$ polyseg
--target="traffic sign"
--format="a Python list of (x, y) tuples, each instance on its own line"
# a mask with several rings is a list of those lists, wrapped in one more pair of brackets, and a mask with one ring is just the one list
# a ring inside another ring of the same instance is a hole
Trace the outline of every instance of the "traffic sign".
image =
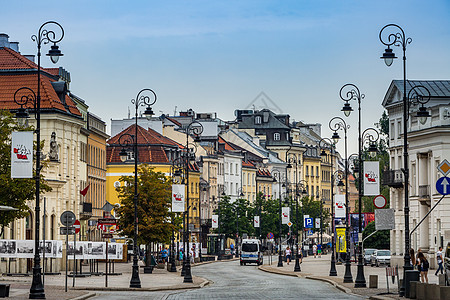
[(450, 163), (445, 159), (438, 165), (437, 169), (445, 176), (447, 176), (450, 172)]
[(270, 231), (267, 235), (268, 240), (269, 239), (273, 239), (274, 238), (274, 234), (271, 232)]
[(63, 225), (66, 226), (70, 227), (71, 226), (75, 223), (76, 218), (75, 214), (71, 211), (64, 211), (61, 215), (60, 220)]
[(81, 225), (79, 220), (76, 220), (73, 225), (74, 229), (75, 227), (75, 232), (76, 234), (80, 232), (81, 226)]
[(450, 178), (448, 177), (442, 177), (438, 179), (436, 183), (436, 190), (442, 195), (446, 195), (450, 194)]
[(65, 234), (71, 235), (75, 234), (75, 227), (60, 227), (60, 234), (63, 235), (67, 235)]
[(309, 236), (313, 235), (313, 230), (308, 230), (307, 235)]
[(375, 208), (379, 209), (383, 209), (387, 204), (387, 200), (383, 195), (379, 195), (375, 197), (374, 196), (373, 203), (375, 207)]
[(110, 233), (102, 233), (102, 238), (111, 238), (114, 236)]
[(313, 228), (313, 218), (305, 218), (305, 228)]
[(98, 224), (109, 225), (116, 225), (117, 221), (117, 219), (109, 218), (106, 218), (102, 219), (98, 219)]
[(289, 222), (286, 224), (290, 227), (294, 224), (291, 222)]

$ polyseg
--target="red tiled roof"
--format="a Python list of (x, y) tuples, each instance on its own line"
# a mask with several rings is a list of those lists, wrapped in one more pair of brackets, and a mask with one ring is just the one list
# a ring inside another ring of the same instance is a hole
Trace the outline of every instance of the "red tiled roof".
[(3, 47), (1, 48), (0, 49), (0, 69), (6, 70), (17, 69), (36, 69), (38, 68), (37, 64), (31, 61), (22, 55), (15, 51), (9, 48)]
[(250, 161), (242, 161), (242, 166), (244, 167), (248, 167), (255, 168), (255, 165)]
[[(157, 145), (153, 145), (151, 146), (138, 146), (138, 150), (139, 158), (138, 163), (169, 163), (169, 161), (164, 150), (163, 146)], [(107, 163), (122, 163), (119, 154), (123, 147), (116, 145), (112, 146), (107, 146), (107, 154), (106, 155)]]
[(267, 177), (271, 177), (271, 175), (269, 171), (264, 169), (258, 169), (257, 174), (257, 176)]
[(222, 144), (225, 144), (225, 150), (229, 151), (233, 151), (237, 150), (233, 147), (226, 141), (220, 136), (218, 138), (218, 142)]
[(170, 121), (180, 127), (183, 125), (178, 121), (173, 118), (169, 117), (166, 116), (166, 119), (170, 120)]
[[(168, 138), (163, 136), (157, 132), (151, 129), (146, 130), (142, 127), (138, 125), (137, 128), (137, 145), (168, 145), (177, 147), (182, 148), (182, 146), (174, 141)], [(124, 134), (135, 135), (136, 125), (134, 124), (128, 127), (121, 132), (116, 135), (108, 140), (107, 143), (110, 145), (118, 145), (120, 136)]]
[[(27, 87), (31, 89), (36, 93), (37, 91), (37, 73), (32, 74), (13, 74), (0, 76), (0, 109), (18, 109), (20, 106), (14, 102), (14, 94), (20, 87)], [(65, 98), (67, 109), (60, 100), (51, 83), (53, 80), (45, 76), (41, 76), (41, 109), (44, 110), (53, 110), (52, 109), (71, 113), (77, 116), (82, 116), (72, 99), (66, 95)], [(28, 103), (27, 107), (31, 109), (34, 107), (34, 103)]]

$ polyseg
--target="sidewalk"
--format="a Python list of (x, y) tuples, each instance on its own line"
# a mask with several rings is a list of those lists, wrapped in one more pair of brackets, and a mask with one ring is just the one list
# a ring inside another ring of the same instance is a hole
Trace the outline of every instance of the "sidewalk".
[[(376, 267), (364, 266), (364, 275), (366, 280), (367, 288), (355, 288), (354, 283), (357, 273), (357, 264), (352, 262), (351, 271), (353, 279), (353, 283), (343, 283), (343, 279), (345, 272), (345, 264), (336, 265), (338, 276), (329, 276), (331, 264), (331, 254), (326, 254), (320, 258), (311, 256), (305, 257), (301, 265), (301, 272), (294, 272), (295, 260), (288, 265), (283, 261), (283, 267), (277, 267), (278, 261), (278, 256), (272, 256), (272, 265), (265, 256), (264, 265), (259, 267), (263, 271), (293, 276), (298, 276), (313, 279), (326, 281), (334, 285), (341, 290), (350, 293), (366, 297), (374, 297), (380, 295), (377, 299), (381, 299), (385, 297), (396, 299), (401, 299), (398, 295), (398, 283), (396, 277), (394, 285), (392, 282), (392, 277), (389, 277), (389, 290), (392, 294), (379, 295), (382, 294), (387, 292), (387, 282), (385, 272), (385, 267)], [(378, 289), (369, 288), (369, 275), (378, 275)], [(438, 277), (433, 274), (435, 270), (431, 270), (428, 274), (429, 283), (438, 283)], [(403, 278), (402, 269), (399, 265), (399, 272), (400, 278)]]
[[(138, 289), (129, 288), (132, 268), (132, 263), (115, 263), (115, 273), (123, 273), (120, 275), (109, 275), (107, 287), (106, 286), (106, 276), (93, 276), (81, 278), (79, 277), (75, 278), (75, 287), (73, 287), (73, 278), (68, 276), (68, 293), (65, 292), (65, 274), (63, 271), (61, 275), (48, 275), (44, 278), (46, 299), (65, 299), (80, 300), (89, 298), (95, 296), (95, 291), (129, 291), (133, 290), (142, 291), (147, 291), (170, 290), (200, 288), (209, 283), (209, 281), (199, 277), (193, 276), (193, 283), (183, 283), (184, 278), (180, 276), (180, 267), (177, 268), (178, 272), (168, 272), (167, 269), (154, 269), (152, 274), (144, 274), (142, 268), (140, 268), (139, 275), (142, 287)], [(0, 278), (1, 283), (11, 283), (10, 299), (28, 299), (29, 290), (31, 285), (32, 277), (10, 277), (4, 276)], [(105, 271), (105, 264), (99, 264), (99, 272)], [(88, 273), (89, 267), (83, 266), (83, 271)], [(142, 262), (138, 262), (142, 265)]]

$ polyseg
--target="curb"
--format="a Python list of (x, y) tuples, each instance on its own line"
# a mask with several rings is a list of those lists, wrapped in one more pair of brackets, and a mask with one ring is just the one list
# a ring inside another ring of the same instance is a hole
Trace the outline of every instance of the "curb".
[(72, 300), (83, 300), (88, 299), (92, 297), (96, 296), (96, 293), (93, 293), (89, 292), (88, 294), (80, 296), (73, 298), (69, 299)]

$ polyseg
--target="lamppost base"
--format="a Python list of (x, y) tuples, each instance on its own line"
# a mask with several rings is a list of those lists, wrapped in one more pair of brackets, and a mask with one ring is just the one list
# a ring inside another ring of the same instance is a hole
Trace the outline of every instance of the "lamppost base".
[(300, 266), (299, 259), (297, 256), (295, 262), (294, 272), (301, 272), (301, 268)]
[(330, 269), (329, 276), (335, 276), (339, 275), (337, 273), (336, 266), (336, 262), (334, 258), (334, 254), (332, 254), (331, 267)]
[(345, 265), (345, 271), (344, 278), (343, 282), (346, 283), (351, 283), (353, 282), (353, 278), (351, 272), (351, 266), (349, 258), (349, 254), (347, 251), (347, 255)]
[(171, 264), (171, 268), (170, 266), (169, 272), (177, 272), (175, 261), (174, 259)]
[(30, 290), (29, 299), (46, 299), (43, 284), (42, 285), (41, 268), (39, 267), (33, 267), (33, 279), (32, 284)]
[[(362, 261), (363, 259), (360, 251), (360, 255), (359, 253), (358, 257), (357, 276), (355, 280), (355, 288), (365, 288), (366, 286), (366, 282), (364, 274), (364, 266)], [(360, 250), (361, 251), (361, 247)]]
[(279, 256), (279, 258), (278, 262), (277, 267), (283, 267), (283, 264), (281, 256)]
[(182, 282), (187, 283), (192, 283), (193, 281), (191, 271), (190, 261), (186, 262), (185, 269), (185, 273), (186, 273), (184, 277), (184, 281)]
[(130, 288), (141, 288), (141, 282), (139, 276), (139, 267), (137, 263), (137, 258), (136, 260), (136, 265), (134, 261), (133, 263), (132, 270), (132, 277), (130, 281)]
[(182, 264), (181, 276), (184, 277), (186, 274), (186, 263), (185, 259), (183, 259)]

